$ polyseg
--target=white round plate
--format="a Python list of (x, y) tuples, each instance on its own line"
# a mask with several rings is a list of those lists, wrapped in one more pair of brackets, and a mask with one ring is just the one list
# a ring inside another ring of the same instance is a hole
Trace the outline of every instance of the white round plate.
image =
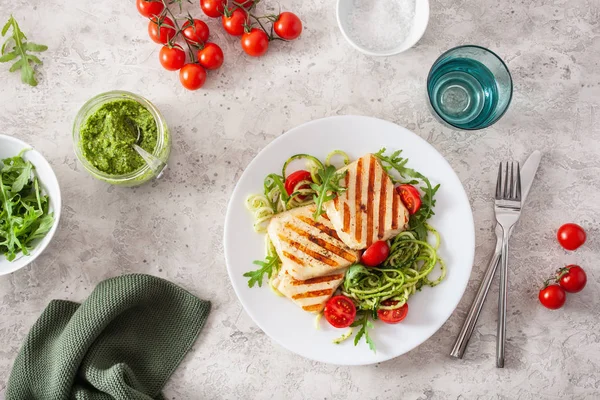
[(6, 259), (4, 255), (0, 255), (0, 275), (8, 274), (26, 266), (38, 257), (45, 249), (53, 238), (59, 223), (61, 210), (61, 194), (57, 178), (53, 170), (50, 165), (42, 155), (26, 143), (20, 140), (10, 136), (0, 134), (0, 159), (4, 159), (16, 156), (24, 149), (31, 149), (23, 154), (23, 158), (33, 164), (41, 187), (50, 199), (49, 211), (54, 213), (54, 224), (45, 237), (34, 242), (34, 248), (27, 257), (21, 253), (17, 255), (16, 259), (10, 262)]
[[(343, 116), (316, 120), (297, 127), (279, 137), (263, 149), (244, 171), (231, 197), (225, 222), (224, 243), (228, 272), (234, 288), (245, 310), (263, 331), (282, 346), (309, 359), (340, 365), (362, 365), (380, 362), (402, 355), (424, 342), (440, 328), (456, 308), (468, 283), (474, 257), (474, 223), (468, 199), (459, 179), (445, 159), (428, 142), (406, 129), (387, 121), (361, 116)], [(409, 314), (401, 324), (388, 325), (376, 320), (370, 334), (376, 345), (376, 352), (371, 352), (363, 338), (356, 348), (351, 338), (336, 346), (332, 341), (348, 330), (333, 328), (322, 318), (319, 331), (315, 329), (315, 316), (302, 310), (286, 298), (276, 296), (265, 281), (262, 287), (249, 288), (244, 273), (257, 268), (251, 261), (264, 259), (264, 237), (253, 230), (253, 218), (245, 207), (245, 199), (250, 194), (262, 191), (264, 177), (270, 173), (281, 173), (282, 164), (293, 154), (306, 153), (322, 159), (332, 150), (339, 149), (347, 152), (353, 161), (368, 152), (374, 153), (384, 146), (390, 151), (403, 150), (403, 156), (409, 158), (408, 166), (427, 176), (433, 184), (441, 183), (436, 199), (435, 215), (430, 222), (440, 233), (442, 240), (440, 255), (447, 263), (447, 278), (436, 287), (425, 287), (409, 299)]]

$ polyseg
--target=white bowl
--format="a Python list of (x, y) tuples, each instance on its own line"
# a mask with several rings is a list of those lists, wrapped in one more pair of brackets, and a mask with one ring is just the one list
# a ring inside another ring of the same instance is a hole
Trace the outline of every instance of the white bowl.
[[(412, 27), (409, 34), (403, 42), (399, 43), (395, 46), (387, 49), (381, 49), (369, 48), (357, 42), (349, 32), (351, 32), (349, 17), (351, 12), (354, 8), (354, 0), (337, 0), (336, 13), (338, 24), (345, 39), (356, 49), (368, 55), (377, 56), (388, 56), (398, 54), (407, 50), (416, 44), (422, 37), (427, 27), (429, 18), (429, 0), (405, 0), (408, 1), (415, 1), (415, 13)], [(385, 2), (387, 0), (370, 0), (373, 1), (381, 1)]]
[(49, 210), (54, 213), (54, 224), (46, 236), (32, 243), (35, 245), (28, 256), (21, 254), (17, 255), (16, 259), (10, 262), (6, 259), (4, 255), (0, 255), (0, 275), (8, 274), (26, 266), (33, 261), (41, 254), (51, 241), (55, 233), (59, 223), (61, 211), (61, 195), (58, 181), (54, 172), (50, 165), (42, 155), (26, 143), (13, 137), (0, 134), (0, 159), (4, 159), (16, 156), (24, 149), (31, 149), (23, 154), (23, 158), (31, 162), (35, 168), (35, 172), (42, 190), (49, 196), (50, 200)]

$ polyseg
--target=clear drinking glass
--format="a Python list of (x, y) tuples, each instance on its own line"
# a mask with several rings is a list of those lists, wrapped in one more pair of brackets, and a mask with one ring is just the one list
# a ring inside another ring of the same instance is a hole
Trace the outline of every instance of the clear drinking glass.
[(487, 127), (499, 120), (505, 113), (511, 101), (513, 88), (511, 76), (506, 65), (495, 53), (482, 47), (471, 45), (466, 45), (451, 49), (442, 54), (434, 63), (429, 73), (427, 81), (427, 88), (430, 105), (434, 114), (443, 122), (455, 128), (467, 130), (475, 130)]

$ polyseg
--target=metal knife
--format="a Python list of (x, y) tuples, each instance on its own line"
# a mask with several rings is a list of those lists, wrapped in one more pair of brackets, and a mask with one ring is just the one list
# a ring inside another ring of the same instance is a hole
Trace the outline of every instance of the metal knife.
[[(473, 332), (493, 279), (500, 261), (502, 238), (502, 228), (496, 223), (495, 230), (497, 241), (495, 251), (491, 258), (476, 295), (452, 350), (450, 354), (454, 357), (462, 358), (466, 349), (469, 340)], [(522, 196), (522, 204), (524, 205), (536, 174), (541, 158), (541, 151), (535, 150), (529, 157), (521, 170)], [(513, 229), (511, 229), (509, 234), (512, 235)]]

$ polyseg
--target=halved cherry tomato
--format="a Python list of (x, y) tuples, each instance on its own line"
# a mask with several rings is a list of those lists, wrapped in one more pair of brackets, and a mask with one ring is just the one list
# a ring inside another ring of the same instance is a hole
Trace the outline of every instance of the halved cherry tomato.
[(350, 326), (354, 321), (356, 314), (356, 308), (353, 302), (347, 296), (339, 295), (331, 298), (326, 304), (324, 311), (324, 315), (327, 321), (333, 326), (337, 328), (344, 328)]
[(202, 21), (197, 19), (193, 19), (193, 23), (189, 20), (183, 25), (182, 30), (183, 35), (186, 41), (191, 44), (204, 44), (208, 40), (209, 34), (209, 28), (206, 23)]
[[(391, 310), (387, 310), (379, 309), (377, 312), (379, 319), (384, 322), (390, 324), (395, 324), (401, 322), (406, 316), (408, 312), (408, 305), (406, 302), (404, 305), (398, 308)], [(399, 303), (395, 300), (385, 300), (380, 304), (386, 306), (393, 306)]]
[(203, 12), (209, 17), (214, 18), (220, 17), (223, 13), (225, 5), (227, 4), (227, 0), (200, 0), (200, 5)]
[(379, 265), (385, 261), (389, 255), (390, 249), (386, 241), (377, 241), (372, 244), (366, 249), (362, 255), (361, 259), (361, 263), (365, 265), (370, 267), (374, 267)]
[(238, 8), (233, 9), (229, 8), (222, 17), (222, 24), (225, 31), (231, 35), (236, 36), (241, 36), (245, 31), (245, 26), (248, 22), (248, 13), (244, 9)]
[(277, 35), (283, 39), (287, 40), (291, 40), (295, 39), (301, 35), (302, 29), (302, 23), (300, 19), (294, 14), (290, 12), (282, 12), (277, 18), (273, 25), (274, 30)]
[[(288, 195), (291, 195), (294, 191), (296, 187), (299, 183), (303, 181), (307, 181), (312, 182), (312, 177), (309, 171), (304, 170), (300, 170), (294, 172), (287, 177), (285, 181), (285, 189)], [(298, 195), (297, 197), (299, 201), (303, 201), (307, 196)], [(302, 189), (309, 188), (310, 183), (308, 183), (298, 188), (298, 189)]]
[(580, 266), (574, 265), (569, 265), (558, 271), (558, 280), (561, 287), (566, 291), (570, 293), (575, 293), (579, 292), (586, 286), (587, 280), (587, 276), (584, 270)]
[(557, 238), (562, 247), (568, 250), (574, 250), (584, 244), (586, 240), (586, 234), (583, 228), (577, 224), (571, 223), (567, 223), (560, 227), (557, 233)]
[(258, 57), (263, 55), (267, 52), (269, 45), (269, 38), (267, 34), (262, 30), (257, 28), (252, 28), (250, 31), (243, 34), (241, 40), (242, 49), (249, 55), (253, 57)]
[(175, 71), (180, 69), (185, 65), (186, 55), (182, 48), (178, 45), (172, 46), (174, 47), (164, 46), (162, 47), (159, 53), (159, 59), (162, 66), (166, 69), (171, 71)]
[(224, 57), (222, 49), (215, 43), (210, 42), (205, 44), (205, 45), (202, 49), (198, 51), (198, 60), (201, 65), (208, 70), (212, 70), (217, 69), (222, 66), (224, 61)]
[(538, 296), (540, 301), (542, 305), (549, 309), (557, 309), (561, 308), (564, 304), (566, 300), (566, 294), (564, 289), (560, 286), (556, 284), (552, 284), (541, 289)]
[[(155, 17), (157, 16), (151, 18), (148, 25), (148, 31), (149, 35), (154, 42), (161, 44), (167, 44), (176, 34), (173, 21), (167, 17)], [(160, 22), (160, 30), (158, 25)]]
[(396, 188), (397, 193), (399, 194), (403, 203), (407, 209), (410, 215), (415, 214), (420, 208), (422, 204), (420, 194), (417, 189), (413, 186), (408, 184), (402, 184)]
[(136, 6), (140, 14), (145, 17), (150, 18), (156, 15), (160, 15), (164, 9), (164, 5), (161, 1), (157, 1), (137, 0), (136, 2)]
[(195, 90), (200, 89), (204, 85), (206, 78), (206, 72), (202, 66), (198, 64), (192, 63), (185, 64), (180, 70), (179, 75), (181, 84), (188, 90)]

